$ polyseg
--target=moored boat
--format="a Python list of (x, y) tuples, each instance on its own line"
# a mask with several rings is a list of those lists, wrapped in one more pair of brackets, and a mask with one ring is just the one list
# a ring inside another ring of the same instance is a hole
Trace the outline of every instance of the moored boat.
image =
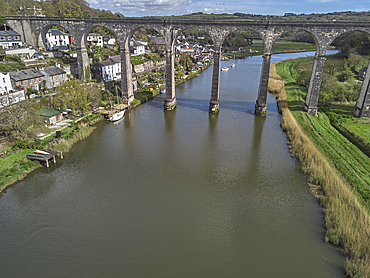
[(231, 64), (232, 69), (234, 66), (235, 68), (235, 54), (234, 57), (234, 63)]
[(228, 67), (224, 67), (220, 70), (223, 71), (229, 71), (229, 68)]
[(117, 121), (123, 118), (124, 116), (125, 110), (124, 110), (117, 112), (113, 113), (111, 117), (110, 116), (109, 121), (113, 122), (116, 121)]

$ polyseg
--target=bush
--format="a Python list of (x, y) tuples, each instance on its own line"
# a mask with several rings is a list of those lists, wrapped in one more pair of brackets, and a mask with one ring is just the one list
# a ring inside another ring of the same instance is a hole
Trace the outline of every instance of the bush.
[(28, 145), (30, 145), (28, 141), (24, 140), (17, 140), (14, 144), (13, 142), (12, 149), (16, 150), (17, 149), (27, 149), (31, 147)]
[(308, 87), (310, 81), (311, 75), (311, 71), (307, 69), (302, 69), (296, 79), (297, 84), (302, 85), (300, 86)]
[(337, 76), (338, 81), (343, 82), (349, 81), (353, 79), (354, 75), (353, 73), (347, 70), (346, 70), (344, 71), (343, 71), (338, 75)]

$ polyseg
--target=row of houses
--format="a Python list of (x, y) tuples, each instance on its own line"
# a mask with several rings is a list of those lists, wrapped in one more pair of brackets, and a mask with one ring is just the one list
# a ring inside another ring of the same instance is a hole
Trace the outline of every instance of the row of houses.
[[(9, 77), (11, 81), (13, 88), (21, 88), (27, 90), (28, 88), (39, 91), (43, 87), (45, 82), (46, 88), (51, 89), (63, 84), (63, 83), (69, 79), (65, 71), (58, 67), (46, 67), (38, 69), (34, 68), (22, 70), (17, 70), (9, 72)], [(0, 79), (0, 87), (2, 85)]]
[(0, 108), (22, 101), (26, 99), (26, 93), (28, 88), (39, 91), (45, 85), (49, 90), (63, 84), (68, 78), (66, 72), (62, 69), (58, 67), (46, 67), (39, 70), (35, 68), (23, 70), (18, 70), (5, 73), (0, 73)]

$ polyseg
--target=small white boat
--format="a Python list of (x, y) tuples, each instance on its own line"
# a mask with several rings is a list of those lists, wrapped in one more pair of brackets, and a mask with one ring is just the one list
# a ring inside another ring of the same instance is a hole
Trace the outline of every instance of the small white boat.
[(223, 71), (229, 71), (229, 68), (228, 67), (224, 67), (220, 70)]
[(112, 114), (112, 115), (109, 119), (109, 121), (114, 122), (119, 120), (123, 118), (124, 116), (125, 110), (124, 110), (117, 112)]
[(234, 57), (234, 63), (231, 64), (231, 67), (234, 68), (235, 66), (235, 54)]

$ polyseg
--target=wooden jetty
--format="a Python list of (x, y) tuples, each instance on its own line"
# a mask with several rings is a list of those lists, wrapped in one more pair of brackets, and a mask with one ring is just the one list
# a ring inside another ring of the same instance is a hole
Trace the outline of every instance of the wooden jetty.
[(53, 150), (41, 150), (46, 152), (49, 154), (40, 155), (34, 154), (36, 153), (31, 154), (27, 154), (27, 158), (30, 160), (36, 160), (41, 162), (39, 163), (42, 163), (46, 165), (46, 167), (49, 167), (49, 161), (53, 161), (54, 164), (56, 164), (56, 157), (59, 156), (63, 159), (63, 155), (62, 152)]

